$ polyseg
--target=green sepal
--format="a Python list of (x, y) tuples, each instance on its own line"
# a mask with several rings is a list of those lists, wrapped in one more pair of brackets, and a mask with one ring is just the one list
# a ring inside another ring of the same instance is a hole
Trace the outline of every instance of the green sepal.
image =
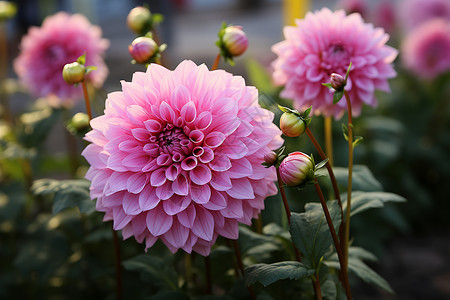
[(86, 75), (92, 71), (97, 70), (95, 69), (99, 69), (95, 66), (87, 66), (85, 70), (85, 75)]
[(327, 158), (323, 160), (322, 161), (315, 165), (315, 170), (322, 168), (329, 160), (329, 158)]
[(333, 104), (335, 104), (339, 102), (342, 98), (344, 95), (344, 89), (338, 91), (337, 90), (334, 92), (333, 97)]
[(279, 149), (276, 153), (277, 153), (277, 156), (281, 156), (284, 151), (286, 147), (284, 146), (283, 146), (280, 148)]
[(353, 147), (354, 147), (358, 145), (363, 142), (363, 137), (359, 136), (356, 136), (353, 142)]
[(84, 65), (86, 60), (86, 53), (84, 53), (84, 54), (78, 57), (77, 59), (77, 63), (82, 64), (80, 65)]
[(307, 119), (312, 109), (312, 106), (309, 107), (309, 108), (304, 111), (301, 115), (301, 116), (304, 120), (305, 122), (306, 117)]
[(322, 83), (322, 85), (328, 87), (330, 89), (334, 90), (334, 89), (331, 85), (331, 83)]
[(303, 119), (304, 122), (306, 127), (308, 127), (310, 124), (312, 120), (312, 118), (306, 118), (308, 119)]
[(342, 124), (342, 127), (343, 135), (346, 141), (348, 141), (348, 129), (346, 125), (344, 124)]
[(151, 17), (152, 21), (152, 25), (157, 25), (163, 22), (164, 20), (164, 16), (162, 14), (156, 13), (152, 13)]

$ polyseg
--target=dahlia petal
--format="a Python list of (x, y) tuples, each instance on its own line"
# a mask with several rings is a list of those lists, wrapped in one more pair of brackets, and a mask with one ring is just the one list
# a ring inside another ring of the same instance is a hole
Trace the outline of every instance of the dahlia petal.
[(210, 183), (211, 187), (214, 189), (218, 191), (225, 191), (231, 188), (232, 186), (230, 178), (227, 172), (212, 172), (212, 175)]
[(90, 144), (85, 148), (81, 154), (87, 160), (90, 165), (96, 168), (101, 169), (105, 167), (105, 165), (101, 159), (99, 158), (98, 153), (102, 151), (102, 148), (94, 144)]
[(191, 184), (190, 189), (190, 195), (193, 201), (199, 204), (203, 204), (208, 202), (210, 200), (211, 194), (211, 190), (209, 186), (210, 185), (199, 185)]
[(192, 130), (189, 134), (189, 138), (191, 142), (197, 145), (203, 141), (204, 135), (202, 131), (198, 130)]
[(188, 195), (189, 189), (189, 184), (185, 174), (181, 173), (173, 182), (172, 187), (173, 190), (176, 194), (181, 196)]
[(155, 243), (158, 239), (159, 238), (149, 235), (147, 235), (145, 239), (146, 245), (146, 251), (149, 247), (150, 249)]
[(148, 230), (149, 230), (151, 234), (155, 236), (159, 236), (167, 232), (171, 227), (173, 223), (173, 217), (165, 213), (161, 205), (147, 212), (146, 222)]
[(184, 86), (182, 85), (176, 88), (172, 93), (171, 98), (171, 103), (174, 104), (175, 108), (180, 112), (185, 105), (186, 104), (191, 101), (191, 95), (190, 91)]
[(162, 125), (159, 121), (152, 119), (151, 119), (143, 122), (145, 126), (146, 129), (151, 133), (158, 133), (163, 129)]
[(217, 232), (221, 235), (227, 238), (232, 239), (238, 239), (239, 233), (238, 222), (235, 220), (231, 219), (227, 219), (225, 225), (219, 228), (216, 228)]
[(145, 153), (136, 152), (138, 153), (132, 153), (127, 155), (122, 161), (123, 166), (125, 166), (128, 170), (132, 171), (137, 172), (141, 171), (142, 167), (146, 165), (148, 163), (149, 159), (148, 155)]
[(164, 239), (169, 243), (175, 248), (181, 248), (186, 242), (188, 238), (189, 234), (189, 229), (180, 224), (175, 220), (171, 228), (168, 232), (164, 234)]
[(122, 208), (123, 207), (115, 207), (113, 210), (113, 226), (114, 230), (120, 230), (122, 229), (132, 220), (133, 216), (129, 215), (126, 214)]
[(196, 212), (197, 216), (194, 221), (194, 223), (191, 229), (194, 234), (200, 238), (207, 241), (211, 241), (213, 239), (214, 227), (214, 219), (210, 212), (207, 210), (199, 206), (196, 207)]
[(144, 213), (142, 213), (132, 218), (131, 225), (134, 235), (136, 236), (140, 235), (145, 231), (146, 227), (146, 214)]
[(197, 158), (193, 156), (188, 156), (190, 157), (186, 157), (181, 163), (181, 168), (186, 171), (189, 171), (194, 169), (197, 165)]
[(172, 159), (171, 155), (163, 153), (164, 154), (162, 154), (158, 156), (156, 161), (157, 165), (162, 166), (167, 166), (171, 164), (172, 163)]
[(213, 149), (219, 147), (224, 141), (226, 137), (222, 132), (219, 132), (215, 131), (217, 132), (212, 132), (207, 135), (204, 141), (205, 145)]
[(208, 163), (212, 161), (214, 158), (214, 154), (213, 150), (208, 147), (201, 147), (203, 148), (203, 152), (200, 156), (199, 158), (200, 162), (204, 163)]
[(194, 224), (194, 220), (196, 219), (197, 214), (194, 205), (190, 205), (184, 210), (177, 214), (178, 221), (184, 226), (191, 229)]
[(229, 142), (223, 144), (220, 148), (220, 151), (231, 159), (239, 159), (244, 157), (248, 153), (248, 149), (245, 144), (241, 141), (237, 139), (238, 138), (233, 136), (228, 138), (231, 140), (232, 138), (232, 142), (227, 143)]
[(165, 171), (165, 175), (168, 180), (173, 181), (175, 180), (180, 173), (180, 166), (177, 164), (171, 164), (173, 165), (169, 165)]
[(165, 182), (166, 181), (165, 170), (164, 168), (160, 168), (152, 172), (150, 179), (150, 182), (152, 186), (157, 187), (163, 185)]
[(227, 205), (227, 196), (222, 193), (217, 191), (213, 189), (211, 189), (211, 196), (209, 201), (208, 202), (203, 204), (203, 207), (211, 211), (220, 210), (226, 207)]
[(160, 106), (159, 108), (159, 112), (162, 119), (167, 122), (172, 123), (174, 122), (176, 118), (175, 113), (171, 107), (166, 103), (168, 102), (163, 101)]
[(174, 193), (174, 192), (172, 188), (172, 183), (171, 181), (167, 181), (162, 185), (157, 187), (156, 189), (156, 193), (157, 197), (163, 200), (169, 199)]
[(206, 166), (202, 164), (199, 164), (193, 169), (189, 172), (189, 176), (192, 182), (198, 185), (203, 185), (210, 182), (212, 177), (211, 172), (211, 170)]
[(128, 152), (128, 153), (138, 151), (142, 149), (142, 145), (137, 141), (135, 140), (126, 140), (124, 141), (119, 143), (118, 145), (118, 149), (121, 151)]
[(152, 209), (156, 207), (160, 201), (156, 194), (156, 190), (155, 188), (150, 186), (146, 186), (139, 195), (139, 205), (142, 210), (143, 211), (147, 211)]
[(169, 215), (174, 215), (179, 214), (179, 213), (187, 208), (191, 202), (191, 200), (189, 197), (181, 196), (175, 196), (163, 201), (163, 207), (165, 212)]
[(195, 120), (195, 125), (199, 130), (203, 130), (207, 128), (211, 125), (212, 121), (212, 116), (211, 112), (207, 111), (204, 111), (200, 113)]
[(226, 171), (231, 168), (232, 165), (230, 160), (227, 156), (223, 155), (216, 155), (214, 159), (210, 162), (209, 161), (209, 166), (212, 170), (221, 172)]
[(140, 125), (142, 125), (145, 120), (148, 120), (148, 115), (144, 108), (138, 105), (132, 105), (128, 107), (127, 106), (126, 112), (127, 110), (127, 116), (129, 120), (135, 124)]
[(125, 193), (124, 195), (122, 204), (124, 212), (128, 215), (136, 215), (142, 212), (139, 205), (139, 196), (134, 194), (129, 193)]
[(126, 185), (127, 189), (130, 193), (137, 194), (141, 192), (147, 183), (147, 175), (144, 173), (134, 173), (134, 174), (128, 177)]
[(128, 168), (127, 168), (122, 164), (124, 156), (119, 153), (113, 153), (108, 159), (106, 164), (108, 168), (117, 172), (124, 172), (128, 171)]
[(220, 211), (223, 216), (227, 218), (238, 219), (243, 217), (244, 215), (242, 203), (242, 200), (238, 199), (230, 198), (229, 196), (227, 203), (227, 207), (226, 207)]
[(124, 195), (124, 193), (123, 192), (120, 192), (104, 197), (102, 201), (102, 205), (105, 207), (109, 207), (113, 208), (114, 207), (121, 206)]
[(184, 119), (186, 123), (191, 123), (194, 121), (195, 121), (197, 115), (195, 103), (191, 101), (189, 102), (187, 102), (182, 108), (180, 112), (180, 116)]
[(253, 173), (253, 168), (251, 163), (245, 158), (241, 158), (241, 159), (232, 161), (232, 164), (231, 168), (227, 171), (227, 175), (231, 178), (239, 178), (251, 176)]
[(241, 178), (237, 179), (231, 179), (232, 183), (232, 188), (226, 191), (227, 194), (232, 197), (238, 199), (253, 199), (255, 196), (253, 190), (253, 186), (252, 186), (247, 178)]
[(160, 150), (158, 145), (153, 143), (148, 143), (144, 145), (143, 150), (145, 152), (150, 155), (154, 157), (158, 155), (159, 155)]

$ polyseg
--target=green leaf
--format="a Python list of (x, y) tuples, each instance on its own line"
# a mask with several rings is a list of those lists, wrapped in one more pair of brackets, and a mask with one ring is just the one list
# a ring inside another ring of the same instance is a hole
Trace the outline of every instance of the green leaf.
[(92, 213), (95, 209), (95, 203), (90, 199), (89, 190), (90, 182), (83, 179), (69, 180), (40, 179), (33, 182), (31, 189), (35, 195), (54, 195), (52, 212), (54, 215), (68, 208), (78, 207), (81, 213)]
[(95, 66), (87, 66), (85, 70), (85, 75), (86, 75), (92, 71), (97, 70), (95, 69), (99, 69)]
[[(332, 244), (332, 239), (321, 205), (317, 203), (308, 203), (305, 207), (305, 213), (292, 213), (291, 220), (290, 230), (294, 244), (300, 251), (303, 255), (303, 261), (306, 266), (315, 269), (319, 269), (322, 260), (325, 254), (329, 251)], [(327, 203), (334, 227), (338, 228), (341, 221), (340, 218), (340, 213), (337, 201), (331, 201)]]
[(281, 111), (286, 112), (290, 112), (291, 109), (290, 108), (279, 105), (278, 106), (278, 107)]
[(243, 254), (253, 255), (257, 255), (266, 254), (281, 249), (281, 245), (279, 241), (275, 237), (271, 236), (262, 235), (255, 232), (244, 226), (239, 226), (239, 239), (240, 249)]
[(315, 165), (315, 168), (316, 170), (322, 168), (329, 160), (329, 158), (327, 158), (323, 160)]
[[(354, 165), (352, 175), (352, 186), (353, 190), (366, 191), (382, 191), (383, 189), (381, 183), (374, 177), (372, 173), (367, 166), (363, 165)], [(348, 169), (340, 167), (334, 167), (333, 169), (337, 182), (343, 186), (347, 186), (348, 182)]]
[(391, 293), (395, 293), (394, 292), (388, 283), (379, 275), (368, 266), (361, 260), (353, 257), (349, 257), (348, 264), (349, 271), (357, 276), (367, 283), (375, 285)]
[(354, 147), (358, 145), (363, 142), (363, 137), (359, 136), (355, 136), (353, 143), (353, 147)]
[(173, 290), (178, 290), (177, 275), (174, 269), (173, 271), (171, 262), (167, 258), (163, 258), (146, 254), (141, 254), (125, 261), (122, 264), (124, 268), (130, 271), (135, 271), (140, 273), (141, 279), (154, 285), (163, 288)]
[(335, 91), (333, 95), (333, 104), (335, 104), (339, 102), (342, 98), (344, 94), (344, 90), (339, 90), (341, 91)]
[(322, 85), (328, 87), (329, 89), (333, 89), (334, 90), (331, 84), (332, 83), (322, 83)]
[(246, 283), (248, 287), (258, 281), (265, 286), (267, 286), (279, 280), (286, 279), (299, 279), (311, 276), (315, 273), (315, 270), (307, 268), (306, 266), (299, 262), (293, 261), (286, 261), (270, 264), (256, 264), (249, 267), (245, 269), (246, 279)]
[[(351, 209), (351, 216), (372, 208), (379, 208), (383, 207), (385, 202), (405, 202), (406, 199), (398, 195), (393, 193), (383, 192), (370, 192), (354, 191), (352, 192)], [(343, 203), (344, 215), (347, 207), (347, 194), (342, 194)]]

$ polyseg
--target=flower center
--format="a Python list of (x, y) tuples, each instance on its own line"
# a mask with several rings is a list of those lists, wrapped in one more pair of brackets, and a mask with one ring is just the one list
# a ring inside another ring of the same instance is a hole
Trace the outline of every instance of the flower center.
[(181, 128), (175, 127), (171, 124), (169, 124), (156, 136), (156, 141), (159, 147), (160, 154), (164, 153), (173, 155), (176, 152), (180, 153), (183, 149), (183, 147), (188, 145), (190, 139), (186, 136)]
[(321, 61), (322, 59), (321, 65), (322, 69), (330, 74), (333, 72), (338, 73), (345, 69), (348, 65), (351, 54), (352, 51), (339, 42), (336, 42), (329, 45), (326, 49), (321, 52)]

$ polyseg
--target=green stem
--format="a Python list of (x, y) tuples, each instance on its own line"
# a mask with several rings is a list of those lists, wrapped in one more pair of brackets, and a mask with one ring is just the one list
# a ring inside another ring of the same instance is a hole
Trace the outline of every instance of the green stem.
[(92, 119), (92, 115), (91, 110), (89, 97), (85, 81), (83, 79), (82, 84), (82, 86), (85, 100), (86, 110), (90, 120)]
[(335, 229), (333, 225), (331, 217), (325, 200), (319, 184), (315, 177), (314, 182), (315, 189), (318, 195), (324, 212), (329, 229), (338, 256), (339, 264), (340, 262), (341, 271), (344, 287), (346, 291), (347, 299), (350, 300), (352, 299), (349, 283), (347, 265), (345, 261), (343, 256), (341, 247), (338, 240)]
[(332, 117), (328, 116), (329, 117), (325, 117), (324, 121), (325, 133), (325, 141), (327, 157), (329, 158), (330, 165), (333, 166), (334, 163), (333, 158), (333, 150), (332, 131)]
[[(278, 185), (282, 198), (286, 214), (288, 221), (289, 226), (291, 222), (290, 221), (291, 213), (287, 199), (284, 188), (282, 182), (279, 170), (279, 167), (276, 167), (277, 179)], [(296, 260), (300, 262), (301, 262), (301, 254), (299, 250), (297, 248), (293, 242), (294, 251), (296, 256)]]
[(211, 69), (212, 70), (210, 71), (215, 70), (219, 67), (218, 66), (221, 56), (220, 52), (216, 57), (212, 67)]
[(346, 90), (344, 93), (347, 102), (348, 112), (348, 145), (349, 149), (348, 160), (348, 175), (347, 198), (347, 205), (345, 218), (345, 222), (344, 243), (345, 243), (344, 252), (345, 263), (348, 267), (348, 255), (349, 243), (350, 221), (351, 206), (352, 184), (353, 157), (353, 132), (352, 111), (350, 98)]

